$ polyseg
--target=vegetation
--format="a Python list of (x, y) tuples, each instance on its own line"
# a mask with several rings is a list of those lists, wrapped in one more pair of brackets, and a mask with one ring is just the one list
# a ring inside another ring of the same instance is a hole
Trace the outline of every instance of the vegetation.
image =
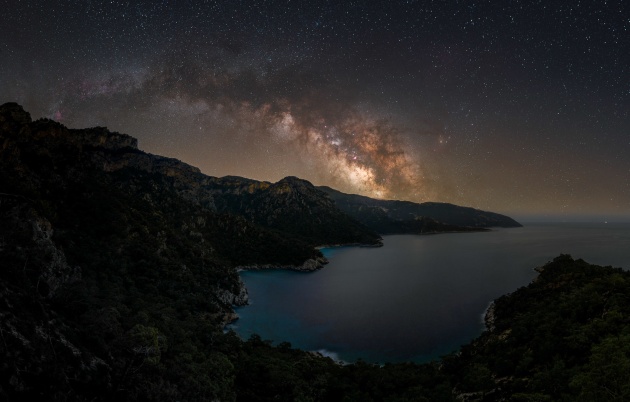
[[(489, 393), (485, 400), (495, 400), (512, 395), (519, 395), (520, 400), (573, 400), (596, 401), (628, 400), (630, 396), (628, 385), (630, 374), (628, 341), (630, 333), (630, 273), (619, 269), (591, 265), (581, 260), (573, 260), (569, 255), (561, 255), (552, 262), (539, 269), (540, 273), (535, 282), (495, 301), (494, 313), (495, 317), (492, 329), (463, 349), (456, 362), (458, 367), (466, 367), (467, 371), (458, 369), (452, 372), (462, 378), (469, 376), (480, 378), (484, 372), (492, 379), (487, 388), (475, 391)], [(471, 373), (470, 368), (476, 368), (476, 373)]]

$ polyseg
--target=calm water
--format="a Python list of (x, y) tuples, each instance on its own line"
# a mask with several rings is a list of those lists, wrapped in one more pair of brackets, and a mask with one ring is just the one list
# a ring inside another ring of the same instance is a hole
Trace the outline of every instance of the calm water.
[(354, 361), (360, 358), (368, 362), (426, 361), (451, 352), (483, 332), (482, 316), (490, 301), (529, 283), (535, 276), (534, 267), (542, 265), (563, 252), (592, 263), (630, 268), (630, 224), (571, 224), (531, 224), (523, 228), (501, 229), (487, 233), (385, 236), (383, 248), (344, 247), (322, 250), (331, 262), (321, 270), (311, 274), (278, 270), (241, 272), (242, 277), (249, 291), (251, 305), (236, 309), (241, 318), (232, 327), (241, 337), (248, 338), (253, 332), (276, 342), (288, 341), (295, 347), (307, 350), (317, 350), (346, 361)]

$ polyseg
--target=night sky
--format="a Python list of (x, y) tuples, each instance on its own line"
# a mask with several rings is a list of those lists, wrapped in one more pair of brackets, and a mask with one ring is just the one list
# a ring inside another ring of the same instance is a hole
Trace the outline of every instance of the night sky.
[(533, 215), (573, 220), (578, 215), (613, 220), (630, 218), (630, 8), (621, 1), (178, 1), (0, 0), (0, 102), (17, 101), (35, 118), (48, 117), (73, 128), (101, 126), (137, 137), (143, 151), (178, 158), (213, 176), (236, 175), (274, 182), (289, 174), (348, 192), (383, 198), (449, 202), (522, 217)]

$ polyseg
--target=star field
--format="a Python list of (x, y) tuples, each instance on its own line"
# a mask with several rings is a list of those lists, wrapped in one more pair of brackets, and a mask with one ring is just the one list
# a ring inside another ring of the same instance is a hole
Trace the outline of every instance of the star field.
[(138, 137), (141, 150), (182, 159), (212, 176), (237, 175), (273, 182), (289, 174), (348, 192), (383, 198), (450, 202), (523, 217), (531, 215), (571, 218), (576, 216), (616, 219), (630, 218), (630, 12), (622, 1), (345, 1), (4, 1), (0, 18), (0, 102), (18, 101), (35, 117), (48, 117), (74, 128), (100, 125)]

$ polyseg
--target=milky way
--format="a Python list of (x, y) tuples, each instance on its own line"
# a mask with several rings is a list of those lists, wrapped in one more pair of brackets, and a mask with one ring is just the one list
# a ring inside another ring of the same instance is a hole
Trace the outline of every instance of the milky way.
[(309, 2), (277, 1), (137, 2), (30, 1), (4, 7), (0, 23), (7, 35), (0, 37), (0, 102), (18, 101), (36, 117), (49, 117), (72, 127), (103, 126), (138, 137), (141, 149), (181, 159), (210, 175), (239, 175), (272, 182), (290, 174), (345, 191), (383, 198), (449, 202), (518, 215), (593, 216), (619, 219), (630, 216), (630, 76), (629, 13), (622, 2), (439, 2)]

